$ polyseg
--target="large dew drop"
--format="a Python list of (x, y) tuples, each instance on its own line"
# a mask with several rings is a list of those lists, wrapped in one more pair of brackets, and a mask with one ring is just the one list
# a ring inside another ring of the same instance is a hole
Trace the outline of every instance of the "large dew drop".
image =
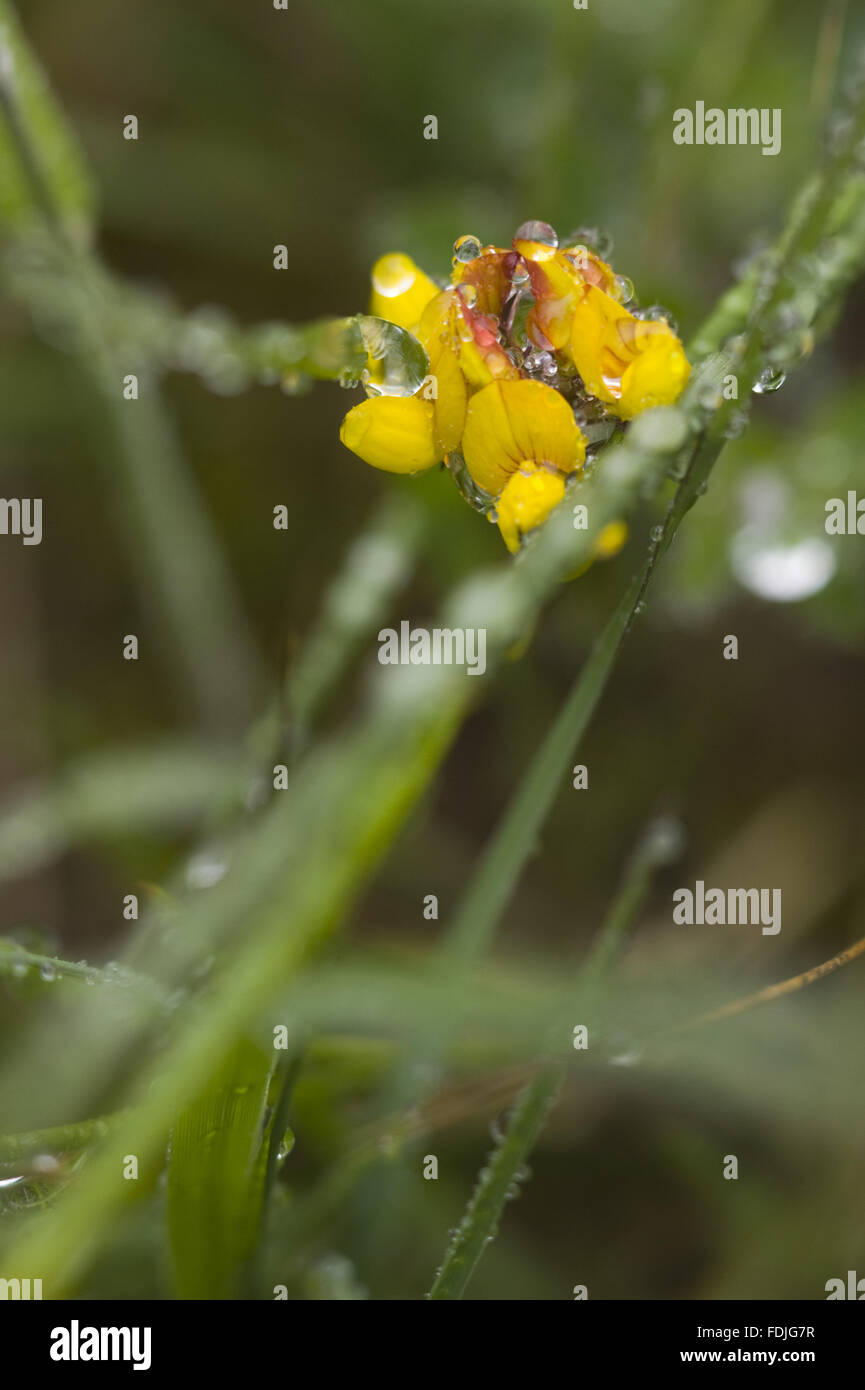
[(613, 252), (613, 239), (609, 234), (596, 227), (580, 227), (569, 235), (565, 244), (569, 246), (584, 246), (591, 252), (603, 261), (608, 261)]
[(517, 230), (514, 237), (514, 241), (535, 241), (554, 248), (558, 248), (559, 242), (558, 235), (551, 225), (539, 220), (530, 220), (523, 223)]
[(481, 244), (478, 238), (468, 234), (459, 237), (454, 244), (453, 251), (453, 258), (456, 263), (466, 264), (475, 259), (481, 252)]
[(413, 395), (421, 386), (429, 370), (429, 359), (423, 346), (406, 330), (383, 319), (372, 316), (360, 315), (352, 321), (358, 331), (366, 361), (364, 369), (368, 374), (365, 384), (368, 395), (383, 395), (406, 396)]

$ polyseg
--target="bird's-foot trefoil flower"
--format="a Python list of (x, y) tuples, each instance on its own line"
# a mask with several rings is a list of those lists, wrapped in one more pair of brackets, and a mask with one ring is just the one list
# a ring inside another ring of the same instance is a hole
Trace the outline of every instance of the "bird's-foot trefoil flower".
[[(577, 233), (562, 244), (547, 223), (528, 222), (519, 229), (510, 248), (483, 246), (477, 238), (465, 235), (455, 242), (450, 284), (436, 283), (402, 252), (383, 255), (372, 269), (371, 313), (410, 332), (426, 352), (430, 371), (414, 396), (384, 394), (372, 371), (363, 377), (369, 398), (351, 409), (343, 421), (341, 440), (373, 467), (399, 473), (416, 473), (444, 463), (472, 504), (497, 523), (508, 550), (514, 552), (563, 499), (570, 484), (603, 443), (643, 410), (677, 400), (691, 370), (671, 321), (663, 311), (638, 309), (631, 282), (618, 274)], [(624, 523), (614, 523), (599, 538), (596, 555), (614, 554), (625, 541)]]

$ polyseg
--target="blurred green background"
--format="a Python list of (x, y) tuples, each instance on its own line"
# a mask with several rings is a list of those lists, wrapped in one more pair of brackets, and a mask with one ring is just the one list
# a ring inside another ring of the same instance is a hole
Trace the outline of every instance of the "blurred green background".
[[(602, 228), (613, 238), (615, 270), (633, 278), (641, 302), (667, 305), (687, 342), (743, 257), (779, 228), (785, 207), (817, 159), (828, 109), (865, 32), (863, 5), (826, 0), (592, 0), (584, 13), (565, 0), (291, 2), (287, 13), (234, 0), (25, 1), (20, 17), (90, 158), (100, 201), (100, 251), (113, 270), (190, 308), (218, 303), (243, 323), (353, 313), (366, 308), (370, 262), (386, 250), (405, 249), (433, 275), (447, 274), (458, 234), (505, 245), (523, 219)], [(861, 284), (830, 339), (778, 393), (756, 401), (753, 427), (727, 447), (706, 498), (685, 523), (578, 759), (589, 766), (590, 791), (575, 792), (563, 767), (561, 795), (501, 935), (504, 956), (574, 964), (586, 949), (641, 828), (658, 810), (678, 816), (689, 838), (684, 860), (662, 878), (627, 965), (634, 974), (696, 960), (749, 987), (793, 974), (863, 935), (862, 825), (865, 575), (862, 538), (824, 536), (824, 502), (865, 484)], [(831, 1030), (863, 997), (855, 967), (776, 1011), (749, 1045), (774, 1044), (791, 1105), (776, 1114), (747, 1097), (748, 1047), (712, 1037), (732, 1072), (711, 1086), (641, 1087), (629, 1072), (567, 1090), (524, 1189), (469, 1292), (475, 1298), (562, 1298), (585, 1282), (592, 1298), (821, 1297), (825, 1281), (865, 1262), (865, 1216), (856, 1183), (863, 1138), (809, 1116), (821, 1078), (802, 1052), (861, 1084), (861, 1033)], [(136, 526), (122, 524), (94, 459), (92, 406), (69, 357), (36, 335), (16, 304), (0, 306), (0, 428), (5, 494), (45, 498), (45, 542), (39, 547), (0, 544), (4, 667), (2, 776), (11, 790), (89, 751), (194, 729), (196, 715), (161, 655), (161, 638), (132, 581)], [(446, 474), (394, 480), (367, 468), (338, 443), (340, 417), (358, 395), (324, 384), (294, 399), (268, 387), (224, 397), (179, 374), (165, 383), (175, 429), (233, 573), (261, 667), (256, 696), (280, 685), (353, 538), (385, 493), (411, 489), (432, 517), (416, 572), (391, 617), (426, 621), (451, 582), (505, 555), (497, 532), (462, 503)], [(563, 589), (544, 617), (527, 658), (506, 667), (470, 719), (437, 781), (349, 926), (354, 942), (422, 956), (436, 937), (505, 801), (636, 563), (655, 513), (647, 507), (622, 555)], [(373, 1173), (339, 1214), (293, 1297), (419, 1297), (480, 1166), (490, 1116), (469, 1105), (458, 1123), (429, 1141), (445, 1176), (410, 1196), (406, 1178)], [(2, 922), (38, 926), (65, 956), (110, 957), (124, 936), (118, 905), (131, 883), (164, 882), (191, 843), (169, 832), (102, 842), (2, 888)], [(693, 881), (781, 886), (786, 908), (782, 933), (683, 934), (670, 924), (670, 891)], [(782, 108), (783, 152), (673, 145), (672, 111), (701, 99), (708, 105)], [(363, 1116), (363, 1095), (332, 1096), (313, 1068), (298, 1097), (298, 1172), (315, 1174)], [(145, 1226), (130, 1231), (138, 1261), (107, 1257), (91, 1287), (98, 1297), (117, 1278), (132, 1298), (160, 1288)], [(369, 649), (327, 719), (349, 721), (372, 653)], [(120, 638), (138, 632), (143, 658), (119, 661)], [(721, 1156), (737, 1152), (744, 1177), (723, 1183)], [(258, 706), (253, 702), (224, 733), (235, 742)], [(722, 660), (723, 636), (739, 636), (739, 662)], [(274, 505), (289, 506), (290, 531), (272, 529)], [(124, 114), (138, 115), (140, 139), (121, 139)], [(440, 922), (423, 920), (422, 900), (438, 894)], [(289, 246), (289, 270), (272, 269), (274, 244)], [(422, 138), (426, 115), (438, 116), (438, 140)]]

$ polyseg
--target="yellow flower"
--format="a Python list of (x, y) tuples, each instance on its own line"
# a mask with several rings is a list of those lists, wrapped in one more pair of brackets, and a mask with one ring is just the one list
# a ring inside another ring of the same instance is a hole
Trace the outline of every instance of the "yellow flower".
[[(633, 286), (584, 245), (557, 246), (554, 232), (545, 223), (524, 223), (509, 249), (482, 244), (475, 236), (462, 236), (455, 244), (450, 287), (442, 289), (406, 255), (391, 251), (373, 266), (370, 312), (410, 332), (427, 351), (429, 373), (413, 397), (378, 394), (375, 379), (364, 374), (369, 398), (349, 411), (340, 430), (343, 443), (372, 466), (398, 473), (415, 473), (445, 461), (468, 499), (496, 520), (509, 550), (516, 551), (525, 535), (541, 525), (564, 497), (567, 478), (585, 462), (586, 443), (573, 414), (602, 401), (607, 413), (628, 421), (648, 407), (675, 402), (691, 371), (678, 337), (664, 320), (643, 320), (624, 306), (633, 296)], [(593, 558), (617, 553), (627, 534), (624, 523), (615, 522), (598, 536)], [(481, 496), (467, 484), (466, 469)]]
[(481, 488), (498, 498), (498, 524), (509, 550), (517, 550), (521, 535), (541, 524), (564, 495), (564, 477), (580, 468), (585, 458), (585, 442), (567, 402), (553, 388), (542, 383), (523, 379), (490, 383), (470, 399), (461, 447), (470, 475)]
[(574, 306), (570, 343), (571, 356), (589, 394), (606, 403), (615, 414), (626, 420), (653, 406), (672, 404), (682, 392), (690, 373), (690, 367), (679, 340), (666, 322), (639, 320), (596, 286), (587, 286)]

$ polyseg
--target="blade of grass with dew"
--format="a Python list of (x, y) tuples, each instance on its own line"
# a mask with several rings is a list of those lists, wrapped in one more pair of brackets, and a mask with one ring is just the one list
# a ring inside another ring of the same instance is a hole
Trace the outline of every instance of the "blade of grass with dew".
[(215, 805), (241, 806), (249, 773), (248, 760), (228, 746), (174, 742), (139, 748), (118, 748), (78, 759), (63, 769), (50, 786), (32, 785), (13, 793), (0, 808), (0, 880), (29, 873), (71, 849), (118, 834), (176, 829), (200, 823)]
[[(428, 1295), (431, 1300), (460, 1299), (484, 1252), (495, 1236), (505, 1203), (516, 1195), (526, 1162), (543, 1130), (548, 1114), (555, 1103), (565, 1070), (563, 1062), (545, 1067), (521, 1092), (509, 1117), (504, 1132), (480, 1174), (464, 1216), (456, 1230)], [(651, 829), (635, 852), (588, 961), (576, 980), (574, 1006), (576, 1011), (593, 1001), (646, 900), (655, 871), (670, 860), (671, 838)]]
[(167, 1188), (167, 1222), (177, 1296), (182, 1299), (225, 1299), (237, 1296), (242, 1268), (251, 1256), (257, 1239), (265, 1186), (269, 1133), (267, 1104), (276, 1055), (242, 1039), (208, 1083), (204, 1093), (182, 1111), (171, 1131)]
[(388, 494), (367, 530), (353, 542), (340, 572), (328, 587), (319, 620), (286, 677), (284, 720), (296, 748), (307, 740), (313, 721), (322, 715), (346, 668), (385, 615), (390, 602), (409, 577), (415, 555), (426, 529), (425, 515), (415, 499)]
[[(94, 205), (92, 188), (80, 146), (59, 108), (40, 67), (24, 37), (16, 14), (9, 0), (0, 0), (0, 103), (7, 120), (0, 123), (0, 227), (21, 235), (46, 215), (61, 222), (66, 232), (79, 244), (90, 238)], [(33, 162), (31, 171), (22, 170), (22, 157)], [(34, 206), (33, 189), (39, 189), (39, 206)]]

